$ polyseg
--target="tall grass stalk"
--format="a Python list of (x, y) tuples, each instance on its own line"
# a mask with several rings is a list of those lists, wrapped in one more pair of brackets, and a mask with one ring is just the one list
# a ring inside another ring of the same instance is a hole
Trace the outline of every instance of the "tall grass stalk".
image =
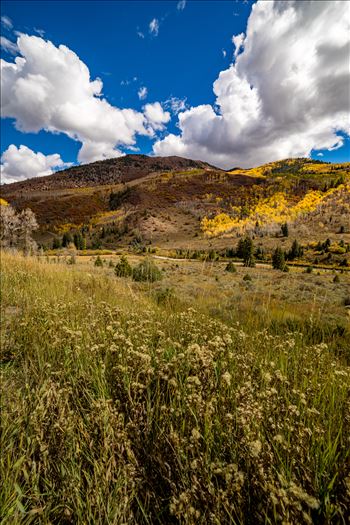
[(251, 331), (249, 325), (224, 322), (190, 308), (172, 310), (168, 303), (159, 306), (148, 297), (131, 291), (122, 281), (96, 270), (89, 273), (76, 266), (58, 265), (2, 253), (1, 314), (2, 370), (1, 517), (3, 524), (166, 524), (345, 523), (349, 515), (349, 454), (350, 444), (349, 369), (330, 349), (326, 343), (313, 344), (299, 332), (262, 329)]

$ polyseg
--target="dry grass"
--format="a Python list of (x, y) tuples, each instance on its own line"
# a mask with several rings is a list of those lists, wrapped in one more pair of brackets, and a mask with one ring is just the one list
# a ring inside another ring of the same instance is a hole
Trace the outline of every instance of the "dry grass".
[[(178, 300), (184, 304), (233, 322), (237, 320), (246, 322), (248, 316), (250, 324), (257, 328), (266, 327), (272, 323), (294, 321), (299, 322), (305, 326), (309, 323), (316, 325), (338, 325), (347, 327), (350, 313), (344, 306), (344, 301), (349, 294), (350, 286), (350, 272), (336, 273), (331, 269), (315, 269), (312, 274), (305, 273), (305, 268), (291, 267), (289, 273), (274, 271), (269, 263), (247, 269), (240, 263), (235, 263), (237, 272), (233, 274), (225, 271), (227, 261), (206, 262), (198, 260), (178, 259), (173, 260), (157, 255), (155, 261), (163, 271), (163, 278), (160, 284), (150, 287), (146, 285), (142, 286), (142, 291), (151, 297), (165, 289), (173, 290)], [(113, 268), (109, 267), (110, 263), (114, 266), (119, 259), (119, 255), (109, 255), (104, 257), (104, 272), (113, 277)], [(77, 256), (76, 261), (88, 272), (94, 267), (95, 256), (90, 258)], [(134, 267), (142, 260), (144, 256), (128, 255), (128, 259)], [(129, 285), (137, 291), (141, 288), (130, 281)], [(246, 282), (243, 278), (248, 272), (252, 281)], [(339, 283), (334, 283), (334, 275), (339, 276)]]
[(308, 341), (302, 332), (280, 332), (254, 327), (250, 322), (225, 322), (191, 308), (158, 306), (128, 282), (106, 275), (107, 271), (83, 265), (69, 266), (2, 254), (2, 455), (1, 518), (3, 524), (209, 524), (273, 524), (346, 523), (350, 501), (349, 452), (349, 369), (331, 350), (327, 341), (317, 344)]

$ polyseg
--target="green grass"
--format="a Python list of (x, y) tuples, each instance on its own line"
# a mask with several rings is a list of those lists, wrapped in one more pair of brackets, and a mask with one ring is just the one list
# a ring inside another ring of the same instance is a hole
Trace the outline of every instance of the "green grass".
[(223, 321), (192, 308), (175, 307), (166, 301), (159, 306), (127, 281), (108, 276), (105, 270), (49, 263), (2, 253), (2, 362), (2, 369), (1, 518), (3, 524), (203, 524), (346, 523), (349, 506), (349, 446), (350, 442), (349, 369), (324, 342), (316, 344), (307, 340), (302, 330), (253, 329), (249, 322)]

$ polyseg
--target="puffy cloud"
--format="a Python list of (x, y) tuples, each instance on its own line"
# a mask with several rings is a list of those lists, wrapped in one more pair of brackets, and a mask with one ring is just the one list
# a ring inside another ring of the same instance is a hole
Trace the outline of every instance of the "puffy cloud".
[(1, 183), (9, 183), (24, 180), (29, 178), (49, 175), (53, 173), (53, 168), (66, 167), (71, 164), (64, 163), (59, 154), (45, 155), (40, 152), (36, 153), (26, 146), (22, 145), (18, 148), (12, 144), (8, 148), (1, 156)]
[(204, 105), (193, 107), (179, 114), (180, 135), (171, 134), (155, 143), (154, 152), (158, 155), (180, 155), (192, 158), (199, 158), (225, 168), (239, 165), (243, 167), (255, 165), (287, 157), (308, 156), (312, 149), (333, 149), (343, 145), (343, 137), (336, 132), (349, 133), (349, 2), (331, 0), (322, 2), (274, 1), (268, 2), (259, 0), (253, 7), (248, 21), (246, 33), (234, 37), (236, 60), (227, 70), (221, 72), (213, 87), (216, 98), (216, 106)]
[(158, 36), (159, 30), (159, 23), (158, 19), (154, 18), (153, 18), (149, 24), (149, 32), (154, 36)]
[(147, 87), (143, 86), (144, 87), (140, 87), (140, 89), (138, 91), (138, 96), (140, 100), (144, 100), (147, 97), (148, 91)]
[(163, 130), (165, 126), (164, 125), (170, 121), (170, 113), (164, 110), (162, 106), (159, 102), (154, 102), (156, 103), (152, 103), (146, 104), (143, 108), (144, 114), (147, 120), (149, 125), (152, 130)]
[(2, 117), (14, 118), (17, 129), (24, 132), (37, 132), (42, 129), (51, 132), (63, 132), (73, 139), (82, 142), (83, 146), (79, 156), (80, 161), (85, 162), (122, 154), (116, 148), (123, 146), (132, 146), (136, 143), (135, 134), (153, 136), (155, 127), (150, 125), (150, 121), (147, 115), (132, 109), (120, 109), (110, 104), (102, 95), (102, 81), (98, 78), (91, 81), (89, 69), (72, 50), (63, 45), (57, 47), (52, 43), (36, 36), (22, 35), (18, 38), (17, 43), (21, 56), (16, 58), (14, 62), (1, 61), (1, 95)]
[(13, 28), (13, 24), (11, 19), (8, 16), (4, 15), (2, 16), (1, 17), (1, 23), (3, 27), (9, 30), (11, 30)]
[(115, 158), (125, 155), (120, 150), (116, 149), (109, 143), (87, 141), (83, 143), (83, 144), (79, 152), (78, 157), (78, 161), (83, 164), (88, 163), (99, 160), (103, 160), (111, 158)]
[(185, 9), (186, 4), (186, 0), (179, 0), (177, 4), (177, 9), (181, 11)]
[(11, 41), (5, 37), (1, 35), (0, 40), (0, 44), (1, 48), (2, 48), (9, 53), (15, 55), (18, 53), (18, 49), (17, 44)]

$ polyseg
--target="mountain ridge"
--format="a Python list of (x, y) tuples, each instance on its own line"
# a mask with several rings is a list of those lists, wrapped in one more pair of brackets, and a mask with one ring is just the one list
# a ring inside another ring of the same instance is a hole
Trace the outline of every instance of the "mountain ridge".
[(102, 160), (87, 164), (72, 166), (66, 169), (58, 171), (48, 176), (37, 177), (4, 185), (0, 189), (5, 195), (8, 191), (19, 190), (26, 191), (28, 187), (32, 191), (47, 191), (51, 189), (64, 189), (89, 186), (88, 187), (111, 184), (124, 183), (146, 175), (151, 172), (164, 171), (177, 171), (183, 169), (213, 169), (221, 171), (220, 169), (205, 162), (177, 156), (161, 157), (154, 157), (146, 155), (136, 154), (129, 154), (121, 157)]

